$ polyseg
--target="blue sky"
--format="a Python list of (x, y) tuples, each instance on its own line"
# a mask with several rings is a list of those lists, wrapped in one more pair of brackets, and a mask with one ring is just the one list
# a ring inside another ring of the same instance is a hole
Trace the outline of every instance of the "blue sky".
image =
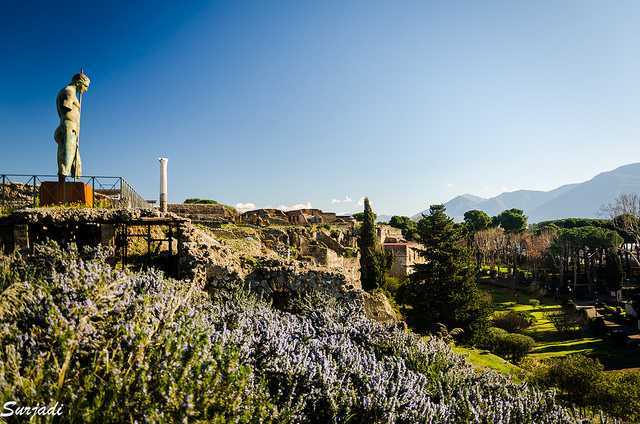
[(552, 1), (430, 1), (124, 2), (36, 2), (8, 0), (0, 17), (0, 115), (2, 119), (1, 173), (55, 173), (55, 94), (81, 66), (92, 79), (91, 89), (84, 97), (81, 146), (85, 175), (124, 175), (146, 198), (157, 198), (159, 156), (169, 157), (170, 201), (181, 201), (186, 197), (207, 197), (230, 204), (251, 203), (258, 207), (303, 204), (339, 212), (358, 210), (358, 198), (368, 195), (379, 213), (412, 214), (465, 192), (486, 196), (520, 188), (546, 189), (581, 180), (640, 158), (640, 2)]

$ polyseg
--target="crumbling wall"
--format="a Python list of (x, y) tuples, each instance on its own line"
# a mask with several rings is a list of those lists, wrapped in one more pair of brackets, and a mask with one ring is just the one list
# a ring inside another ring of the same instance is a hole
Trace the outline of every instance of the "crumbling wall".
[[(252, 229), (263, 246), (285, 244), (292, 249), (313, 247), (324, 263), (306, 263), (273, 250), (269, 255), (250, 256), (247, 252), (230, 245), (207, 230), (195, 226), (188, 221), (173, 214), (143, 209), (110, 209), (38, 208), (20, 211), (0, 219), (1, 240), (13, 238), (14, 244), (27, 245), (31, 243), (29, 229), (38, 231), (53, 239), (63, 237), (81, 239), (91, 243), (113, 244), (115, 235), (114, 225), (126, 223), (134, 227), (146, 217), (156, 223), (156, 218), (170, 218), (179, 223), (175, 238), (181, 246), (178, 259), (181, 279), (187, 284), (194, 284), (212, 291), (222, 287), (245, 287), (270, 297), (277, 303), (316, 289), (332, 293), (335, 297), (348, 296), (361, 297), (370, 304), (368, 315), (373, 319), (388, 320), (387, 307), (379, 298), (373, 298), (360, 290), (358, 257), (342, 257), (315, 238), (319, 233), (303, 227), (269, 228)], [(243, 237), (245, 229), (233, 228), (217, 230)]]
[(168, 204), (168, 211), (175, 214), (189, 219), (194, 223), (205, 225), (210, 225), (215, 226), (226, 223), (236, 223), (239, 219), (239, 214), (233, 209), (221, 204)]

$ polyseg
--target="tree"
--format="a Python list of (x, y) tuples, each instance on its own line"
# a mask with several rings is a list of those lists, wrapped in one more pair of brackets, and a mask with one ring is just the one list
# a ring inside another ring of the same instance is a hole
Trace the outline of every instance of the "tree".
[(606, 265), (607, 287), (610, 291), (616, 291), (621, 290), (624, 276), (622, 262), (618, 253), (616, 249), (608, 249), (606, 256)]
[[(594, 258), (600, 258), (610, 250), (617, 250), (623, 242), (622, 238), (617, 232), (600, 227), (587, 226), (585, 227), (578, 227), (559, 230), (556, 239), (551, 243), (550, 251), (560, 273), (560, 280), (564, 285), (564, 278), (565, 272), (572, 271), (573, 273), (574, 293), (578, 272), (578, 267), (582, 266), (589, 282), (593, 281), (591, 269)], [(611, 262), (607, 259), (607, 263)]]
[(504, 229), (506, 233), (510, 234), (521, 233), (526, 230), (527, 226), (527, 217), (522, 210), (513, 208), (515, 209), (509, 209), (504, 211), (497, 216), (497, 220), (500, 226)]
[(423, 216), (418, 223), (418, 233), (425, 248), (418, 252), (425, 258), (425, 263), (416, 265), (408, 283), (404, 286), (400, 298), (412, 307), (408, 314), (414, 327), (420, 331), (427, 331), (439, 322), (445, 325), (450, 329), (457, 328), (465, 329), (464, 338), (471, 342), (479, 341), (487, 328), (489, 312), (488, 303), (475, 283), (474, 272), (470, 256), (462, 233), (454, 224), (453, 220), (447, 216), (443, 205), (431, 205), (428, 215)]
[(492, 227), (479, 231), (474, 234), (473, 245), (477, 252), (481, 263), (488, 259), (491, 266), (497, 266), (501, 255), (503, 254), (506, 244), (506, 236), (503, 229), (498, 227)]
[(468, 245), (473, 248), (476, 260), (476, 268), (480, 271), (482, 259), (482, 255), (478, 246), (474, 242), (475, 235), (480, 231), (486, 230), (491, 224), (491, 217), (481, 210), (471, 210), (464, 213), (465, 230), (467, 234)]
[(479, 231), (487, 229), (491, 224), (492, 220), (486, 212), (479, 210), (471, 210), (464, 213), (464, 221), (469, 230), (473, 235)]
[(609, 215), (615, 229), (619, 231), (628, 242), (632, 242), (637, 245), (640, 244), (640, 194), (622, 194), (615, 199), (613, 203), (607, 205), (602, 208), (603, 212)]
[(362, 288), (368, 292), (385, 285), (385, 272), (387, 261), (377, 236), (375, 221), (376, 216), (373, 212), (368, 198), (364, 198), (364, 208), (362, 224), (360, 230), (359, 244), (360, 252), (360, 268)]
[(522, 239), (521, 235), (527, 229), (527, 217), (522, 210), (513, 208), (504, 211), (497, 216), (497, 221), (501, 227), (502, 227), (509, 238), (509, 244), (512, 255), (512, 275), (515, 277), (517, 266), (517, 258), (521, 245)]
[(390, 226), (401, 229), (404, 238), (408, 240), (414, 240), (417, 234), (417, 223), (406, 216), (392, 216), (389, 222)]

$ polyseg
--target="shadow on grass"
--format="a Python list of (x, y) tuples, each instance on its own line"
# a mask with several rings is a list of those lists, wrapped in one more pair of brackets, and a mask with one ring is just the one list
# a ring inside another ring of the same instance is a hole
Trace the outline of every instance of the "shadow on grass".
[(604, 341), (600, 340), (587, 340), (575, 342), (569, 340), (564, 344), (556, 344), (548, 346), (540, 347), (534, 349), (533, 353), (539, 354), (550, 353), (555, 353), (567, 351), (584, 350), (589, 350), (594, 351), (601, 347)]
[(528, 310), (528, 312), (534, 313), (536, 312), (540, 312), (542, 313), (554, 311), (563, 309), (561, 305), (549, 305), (545, 307), (536, 307), (538, 308)]
[(523, 332), (523, 334), (527, 335), (533, 338), (537, 342), (541, 343), (562, 342), (566, 342), (571, 341), (567, 337), (561, 334), (554, 328), (552, 328), (545, 330), (536, 330)]

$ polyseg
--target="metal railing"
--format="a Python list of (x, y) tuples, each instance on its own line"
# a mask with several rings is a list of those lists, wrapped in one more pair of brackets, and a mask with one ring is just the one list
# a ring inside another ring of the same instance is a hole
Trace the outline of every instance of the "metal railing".
[[(69, 179), (68, 181), (82, 182), (91, 186), (93, 197), (93, 207), (124, 208), (141, 208), (150, 209), (154, 207), (137, 193), (133, 188), (123, 177), (103, 176), (84, 176), (76, 179)], [(0, 206), (13, 208), (36, 207), (40, 205), (40, 190), (43, 182), (58, 182), (58, 175), (12, 174), (0, 174)]]

